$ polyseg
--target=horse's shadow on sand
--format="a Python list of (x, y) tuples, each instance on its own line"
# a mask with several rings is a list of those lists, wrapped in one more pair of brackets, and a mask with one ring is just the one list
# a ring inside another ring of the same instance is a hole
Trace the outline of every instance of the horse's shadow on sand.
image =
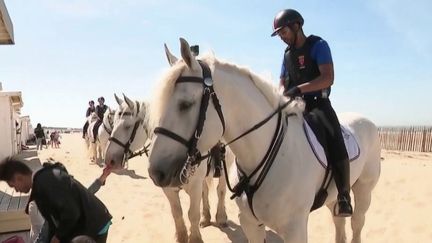
[[(240, 243), (246, 243), (248, 242), (246, 237), (240, 225), (237, 224), (230, 220), (228, 220), (227, 225), (226, 227), (220, 227), (216, 225), (216, 224), (212, 222), (211, 226), (217, 227), (228, 236), (228, 237), (231, 242)], [(283, 240), (273, 232), (269, 230), (266, 230), (266, 242), (279, 243), (283, 243)]]
[(147, 177), (136, 174), (135, 170), (124, 169), (120, 169), (122, 170), (114, 171), (112, 172), (118, 175), (127, 176), (128, 176), (132, 178), (133, 179), (147, 179)]

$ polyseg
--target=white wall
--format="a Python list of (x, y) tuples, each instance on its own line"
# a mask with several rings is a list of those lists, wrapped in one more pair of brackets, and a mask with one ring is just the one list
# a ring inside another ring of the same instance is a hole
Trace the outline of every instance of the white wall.
[(20, 122), (21, 140), (21, 144), (26, 145), (26, 141), (28, 140), (30, 136), (33, 132), (30, 122), (30, 120), (29, 116), (22, 116), (24, 117), (20, 117)]
[(14, 150), (16, 150), (16, 146), (13, 142), (14, 139), (11, 134), (16, 132), (12, 129), (14, 125), (12, 122), (12, 107), (11, 102), (9, 96), (0, 96), (0, 160), (5, 158), (14, 154)]

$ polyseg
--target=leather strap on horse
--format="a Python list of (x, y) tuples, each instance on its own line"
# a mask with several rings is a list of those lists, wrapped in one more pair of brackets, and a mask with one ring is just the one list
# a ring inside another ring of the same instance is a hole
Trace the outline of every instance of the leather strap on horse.
[(199, 83), (203, 84), (204, 91), (201, 102), (200, 107), (197, 125), (194, 133), (189, 140), (185, 139), (179, 135), (165, 128), (161, 127), (157, 127), (154, 129), (154, 133), (158, 133), (166, 136), (184, 145), (188, 150), (187, 154), (192, 166), (199, 164), (203, 160), (209, 156), (209, 154), (203, 156), (197, 148), (197, 144), (199, 140), (203, 130), (204, 124), (206, 117), (206, 112), (208, 108), (210, 98), (212, 99), (213, 105), (221, 121), (222, 126), (223, 130), (222, 135), (224, 134), (225, 130), (225, 122), (220, 103), (215, 92), (213, 87), (213, 83), (210, 69), (208, 65), (202, 61), (198, 60), (203, 72), (203, 78), (197, 77), (182, 76), (177, 79), (176, 83), (190, 82), (195, 83)]
[(135, 152), (131, 153), (129, 157), (127, 158), (128, 160), (137, 156), (142, 156), (142, 154), (146, 154), (147, 157), (149, 157), (148, 152), (149, 152), (149, 148), (151, 144), (152, 143), (150, 143), (146, 145), (141, 149)]
[[(109, 140), (124, 148), (124, 154), (123, 158), (122, 165), (129, 159), (133, 157), (130, 156), (136, 157), (135, 156), (140, 155), (138, 150), (137, 155), (133, 155), (135, 154), (134, 152), (130, 150), (130, 146), (135, 138), (138, 127), (144, 122), (144, 121), (140, 119), (135, 122), (133, 130), (131, 136), (128, 141), (124, 144), (121, 141), (114, 137), (110, 137)], [(136, 100), (136, 106), (137, 110), (136, 114), (138, 117), (138, 115), (140, 111), (140, 105)], [(128, 114), (132, 115), (132, 113), (127, 112), (123, 112), (123, 115)], [(144, 150), (146, 150), (145, 146), (143, 151), (141, 153), (147, 153), (149, 152)]]
[(106, 132), (110, 135), (111, 135), (112, 131), (113, 130), (109, 129), (108, 128), (103, 121), (102, 124)]
[[(247, 197), (249, 206), (253, 215), (257, 218), (254, 211), (253, 206), (253, 198), (254, 194), (259, 188), (263, 182), (271, 167), (279, 150), (284, 138), (288, 125), (288, 117), (296, 114), (292, 113), (285, 116), (286, 122), (282, 124), (282, 114), (281, 110), (277, 109), (279, 111), (276, 113), (272, 113), (270, 117), (275, 116), (273, 115), (278, 114), (278, 120), (274, 135), (270, 144), (269, 148), (266, 153), (262, 160), (259, 164), (249, 176), (243, 171), (239, 165), (236, 160), (237, 167), (239, 172), (241, 173), (239, 182), (232, 188), (229, 181), (224, 152), (225, 154), (225, 148), (229, 143), (223, 147), (222, 153), (223, 151), (222, 161), (228, 188), (234, 194), (229, 198), (233, 199), (242, 195), (243, 191)], [(256, 174), (261, 170), (254, 184), (250, 185), (249, 183), (255, 174)], [(285, 107), (291, 102), (288, 102), (280, 107)], [(263, 121), (271, 120), (267, 118)], [(242, 134), (243, 136), (247, 134)], [(232, 140), (234, 141), (238, 139)]]

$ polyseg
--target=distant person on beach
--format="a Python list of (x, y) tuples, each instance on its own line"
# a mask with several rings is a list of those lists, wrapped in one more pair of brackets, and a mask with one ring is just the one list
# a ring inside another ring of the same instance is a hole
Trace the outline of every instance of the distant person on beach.
[(98, 99), (98, 103), (99, 103), (96, 107), (96, 111), (95, 111), (98, 117), (98, 119), (95, 124), (93, 128), (93, 142), (96, 142), (97, 136), (98, 131), (99, 127), (102, 123), (105, 111), (108, 109), (108, 106), (104, 104), (105, 100), (104, 97), (99, 97)]
[(54, 131), (53, 133), (53, 137), (52, 146), (54, 143), (54, 148), (59, 148), (60, 140), (60, 132), (58, 131)]
[(45, 134), (43, 129), (40, 123), (39, 122), (34, 130), (34, 133), (36, 137), (36, 149), (38, 150), (42, 150), (42, 142), (45, 137)]
[[(89, 102), (89, 107), (87, 109), (86, 114), (86, 118), (88, 118), (94, 111), (95, 113), (95, 109), (94, 102), (95, 101), (91, 100)], [(89, 123), (86, 119), (86, 121), (83, 128), (83, 133), (82, 137), (85, 138), (85, 134), (86, 135), (89, 124)]]
[(46, 149), (48, 149), (49, 142), (50, 143), (51, 143), (51, 139), (50, 141), (47, 141), (48, 138), (50, 138), (50, 132), (48, 131), (46, 132), (45, 141)]
[(0, 181), (6, 181), (9, 186), (13, 188), (18, 192), (27, 193), (31, 191), (29, 202), (34, 201), (43, 217), (48, 223), (48, 228), (50, 243), (58, 243), (69, 242), (75, 237), (79, 235), (85, 235), (89, 236), (99, 243), (105, 243), (107, 239), (108, 231), (111, 224), (111, 216), (106, 207), (93, 193), (98, 190), (105, 180), (111, 170), (105, 169), (103, 176), (88, 189), (87, 189), (78, 181), (73, 176), (69, 175), (65, 167), (60, 163), (51, 164), (49, 163), (44, 163), (42, 168), (34, 173), (24, 162), (10, 157), (0, 162)]
[(54, 139), (55, 135), (55, 131), (52, 131), (50, 135), (51, 148), (54, 148), (55, 140), (54, 142), (55, 137)]

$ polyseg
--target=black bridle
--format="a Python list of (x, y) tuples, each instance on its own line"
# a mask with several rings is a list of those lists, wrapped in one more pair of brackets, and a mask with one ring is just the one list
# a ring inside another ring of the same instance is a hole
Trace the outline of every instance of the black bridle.
[[(150, 144), (147, 145), (142, 148), (138, 151), (134, 152), (135, 151), (130, 150), (130, 146), (134, 140), (138, 129), (140, 125), (143, 125), (144, 121), (144, 120), (140, 118), (135, 123), (130, 137), (126, 143), (124, 143), (112, 136), (110, 136), (109, 141), (111, 141), (120, 146), (124, 149), (124, 155), (122, 163), (122, 165), (127, 161), (132, 158), (137, 156), (141, 156), (142, 154), (146, 154), (148, 158), (148, 153)], [(134, 114), (130, 112), (121, 112), (120, 111), (119, 116), (123, 115), (124, 116), (131, 116)], [(137, 117), (138, 115), (140, 110), (140, 106), (138, 102), (136, 100), (137, 113), (136, 111)], [(144, 129), (148, 137), (148, 132), (145, 126), (144, 125)]]
[(203, 93), (199, 113), (197, 125), (195, 131), (189, 139), (186, 139), (179, 135), (165, 128), (161, 127), (157, 127), (154, 129), (154, 133), (163, 135), (168, 137), (178, 142), (183, 145), (188, 149), (187, 153), (188, 159), (187, 157), (186, 163), (190, 163), (191, 166), (195, 166), (199, 164), (202, 160), (208, 157), (209, 155), (202, 156), (200, 151), (197, 149), (197, 145), (203, 130), (204, 124), (206, 118), (206, 114), (208, 107), (210, 99), (212, 100), (213, 105), (217, 112), (222, 124), (223, 129), (222, 136), (225, 130), (225, 122), (220, 103), (218, 98), (214, 90), (212, 77), (211, 75), (211, 71), (208, 65), (202, 61), (198, 60), (202, 70), (203, 77), (181, 76), (176, 80), (176, 84), (189, 82), (192, 83), (199, 83), (203, 84)]
[(104, 121), (105, 121), (105, 118), (102, 122), (103, 127), (108, 134), (111, 135), (113, 126), (112, 115), (111, 111), (108, 115), (108, 123), (110, 127), (110, 128), (106, 125)]

